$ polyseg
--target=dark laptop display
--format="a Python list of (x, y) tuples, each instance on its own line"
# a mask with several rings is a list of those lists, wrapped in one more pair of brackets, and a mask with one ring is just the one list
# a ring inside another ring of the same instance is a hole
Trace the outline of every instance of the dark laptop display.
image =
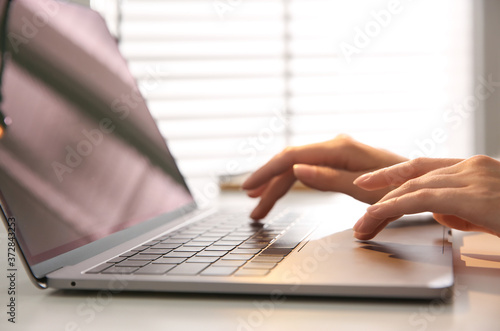
[[(8, 44), (11, 57), (7, 59), (2, 86), (4, 97), (2, 110), (9, 123), (4, 136), (0, 141), (0, 188), (4, 213), (16, 219), (16, 234), (23, 252), (30, 265), (34, 265), (139, 223), (192, 204), (193, 200), (182, 177), (155, 124), (116, 44), (106, 32), (105, 22), (97, 14), (76, 6), (71, 10), (80, 11), (86, 16), (86, 25), (74, 28), (92, 30), (93, 39), (79, 37), (77, 32), (59, 28), (49, 20), (42, 26), (36, 26), (36, 37), (27, 38), (25, 33), (29, 27), (23, 17), (34, 17), (34, 13), (44, 13), (48, 17), (57, 10), (57, 3), (38, 1), (12, 1), (9, 17)], [(57, 22), (63, 26), (70, 22)]]

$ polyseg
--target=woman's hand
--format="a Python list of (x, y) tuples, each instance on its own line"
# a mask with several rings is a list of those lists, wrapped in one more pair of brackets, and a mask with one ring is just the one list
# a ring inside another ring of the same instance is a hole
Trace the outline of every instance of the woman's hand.
[(368, 191), (353, 184), (354, 179), (365, 173), (406, 161), (403, 157), (384, 150), (374, 148), (356, 141), (345, 135), (341, 135), (332, 140), (320, 143), (296, 147), (290, 147), (275, 156), (266, 164), (251, 175), (242, 186), (250, 197), (261, 197), (260, 201), (250, 216), (254, 219), (260, 219), (266, 216), (275, 204), (291, 187), (297, 179), (309, 187), (323, 191), (331, 191), (345, 193), (361, 201), (374, 204), (393, 188), (389, 184), (382, 188)]
[(457, 159), (441, 159), (421, 158), (406, 162), (359, 177), (354, 183), (358, 186), (369, 191), (374, 190), (378, 191), (384, 188), (397, 187), (386, 195), (378, 202), (368, 208), (366, 214), (354, 225), (355, 237), (362, 240), (371, 239), (389, 223), (405, 214), (411, 214), (428, 211), (433, 212), (436, 220), (445, 226), (466, 231), (482, 231), (500, 236), (500, 162), (486, 156), (475, 156), (465, 160)]

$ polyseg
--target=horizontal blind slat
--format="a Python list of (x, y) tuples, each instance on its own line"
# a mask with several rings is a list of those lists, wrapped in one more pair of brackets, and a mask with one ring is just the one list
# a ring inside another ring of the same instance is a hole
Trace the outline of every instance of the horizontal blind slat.
[[(381, 26), (348, 61), (341, 45), (347, 43), (354, 45), (360, 31), (366, 34), (366, 29), (376, 23), (375, 15), (387, 10), (387, 0), (362, 0), (349, 2), (337, 0), (257, 0), (242, 2), (226, 2), (232, 6), (223, 13), (213, 5), (217, 2), (201, 0), (128, 0), (121, 3), (120, 49), (129, 61), (131, 70), (146, 98), (149, 106), (183, 171), (190, 176), (223, 171), (232, 160), (237, 159), (241, 168), (254, 167), (284, 147), (286, 141), (299, 144), (328, 139), (339, 133), (348, 133), (357, 139), (405, 154), (418, 150), (418, 139), (429, 137), (434, 129), (444, 129), (450, 137), (471, 134), (461, 129), (454, 129), (443, 119), (454, 102), (461, 102), (468, 93), (471, 54), (470, 41), (471, 30), (470, 1), (458, 3), (454, 0), (406, 2), (400, 3), (402, 11), (391, 16), (386, 26)], [(289, 127), (283, 132), (277, 132), (266, 144), (261, 140), (269, 137), (271, 119), (283, 119)], [(245, 155), (241, 154), (242, 146), (249, 141), (260, 143)], [(448, 141), (435, 148), (443, 156), (453, 147)], [(285, 104), (287, 115), (283, 114)]]

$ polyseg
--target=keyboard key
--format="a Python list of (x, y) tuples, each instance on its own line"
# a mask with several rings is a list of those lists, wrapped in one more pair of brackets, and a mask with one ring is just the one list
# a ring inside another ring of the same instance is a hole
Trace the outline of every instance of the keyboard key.
[(176, 235), (171, 237), (174, 238), (184, 236), (189, 236), (193, 238), (198, 236), (204, 232), (205, 232), (204, 230), (200, 231), (197, 231), (189, 229), (180, 232)]
[(215, 225), (214, 231), (224, 232), (228, 233), (235, 230), (237, 227), (234, 225), (217, 225), (216, 227)]
[(205, 233), (202, 235), (205, 237), (221, 237), (226, 236), (231, 232), (229, 231), (209, 231)]
[(249, 237), (256, 234), (257, 232), (258, 231), (250, 230), (235, 230), (228, 235), (233, 236), (242, 236)]
[(171, 252), (167, 254), (163, 257), (173, 257), (184, 258), (188, 258), (193, 256), (197, 253), (195, 252)]
[(254, 239), (252, 238), (247, 240), (246, 239), (245, 244), (262, 244), (267, 246), (270, 242), (271, 241), (264, 241), (261, 239)]
[(195, 275), (197, 274), (210, 265), (209, 263), (186, 263), (178, 265), (176, 267), (170, 270), (167, 274), (168, 275)]
[(127, 259), (130, 260), (140, 260), (144, 261), (147, 260), (152, 261), (157, 259), (163, 256), (163, 254), (144, 254), (140, 253), (130, 258)]
[(222, 239), (224, 237), (223, 235), (217, 236), (206, 236), (205, 235), (195, 238), (191, 241), (189, 242), (208, 242), (213, 243), (218, 240)]
[(203, 235), (193, 239), (191, 242), (200, 242), (198, 241), (205, 242), (209, 242), (213, 243), (214, 241), (218, 240), (223, 237), (221, 236), (207, 236)]
[(293, 249), (309, 234), (312, 229), (312, 223), (311, 226), (301, 225), (297, 226), (297, 224), (288, 230), (271, 245), (270, 248), (289, 248)]
[(228, 251), (208, 251), (204, 250), (206, 251), (202, 251), (196, 254), (196, 256), (203, 257), (220, 257), (228, 253), (226, 252)]
[(139, 246), (134, 248), (130, 251), (133, 252), (137, 252), (135, 253), (142, 251), (143, 251), (149, 248), (149, 246)]
[(212, 263), (218, 260), (220, 258), (218, 257), (205, 257), (195, 256), (190, 258), (185, 262), (188, 263)]
[(273, 263), (277, 263), (283, 260), (283, 257), (279, 256), (271, 255), (267, 255), (261, 256), (259, 255), (252, 260), (252, 262), (256, 262)]
[(254, 255), (260, 252), (262, 250), (260, 249), (245, 249), (237, 248), (232, 251), (231, 250), (231, 254), (250, 254)]
[(131, 261), (153, 261), (161, 257), (163, 255), (156, 255), (146, 254), (144, 255), (138, 254), (136, 255), (131, 257), (126, 260)]
[(174, 249), (182, 245), (179, 243), (161, 243), (152, 247), (152, 248), (157, 249)]
[(190, 230), (195, 231), (202, 233), (207, 231), (213, 228), (213, 226), (201, 224), (198, 224), (191, 227), (190, 226)]
[(201, 272), (202, 277), (203, 276), (229, 276), (235, 272), (238, 268), (236, 267), (209, 267)]
[(230, 241), (223, 239), (216, 242), (215, 245), (222, 246), (233, 246), (233, 247), (238, 245), (242, 243), (242, 241)]
[(284, 256), (288, 255), (292, 250), (293, 252), (293, 248), (266, 248), (261, 254), (260, 252), (260, 256), (272, 255), (275, 256)]
[(275, 267), (276, 267), (277, 263), (273, 263), (255, 262), (252, 261), (250, 262), (243, 267), (246, 269), (271, 269)]
[(279, 235), (280, 234), (269, 234), (261, 233), (263, 234), (258, 234), (252, 237), (251, 239), (254, 240), (258, 240), (262, 242), (269, 242)]
[(267, 269), (239, 269), (235, 274), (235, 276), (248, 276), (252, 277), (259, 276), (264, 276), (266, 275), (271, 271)]
[(268, 246), (268, 243), (249, 243), (245, 242), (239, 246), (239, 248), (246, 249), (262, 249)]
[(164, 257), (162, 258), (157, 260), (156, 259), (155, 264), (161, 263), (159, 264), (179, 264), (187, 260), (187, 258), (171, 257)]
[(205, 247), (205, 251), (226, 251), (226, 252), (231, 250), (234, 249), (234, 246), (225, 246), (213, 245), (206, 248)]
[(242, 241), (246, 240), (251, 236), (249, 235), (243, 236), (239, 235), (235, 235), (231, 234), (229, 235), (224, 237), (223, 240), (226, 241), (237, 241), (241, 243)]
[(188, 246), (182, 246), (174, 250), (174, 252), (198, 252), (202, 250), (203, 250), (204, 247)]
[(282, 230), (273, 229), (269, 227), (265, 229), (263, 229), (260, 233), (261, 235), (270, 236), (275, 236), (280, 234), (284, 231)]
[(169, 244), (182, 244), (190, 240), (188, 239), (181, 239), (169, 238), (164, 240), (163, 239), (162, 243)]
[(134, 274), (153, 275), (159, 275), (163, 274), (172, 269), (176, 266), (172, 264), (150, 264), (148, 265), (143, 267), (138, 270), (138, 271), (134, 272)]
[(120, 257), (116, 257), (107, 261), (109, 263), (118, 263), (123, 261), (127, 258), (126, 257), (118, 256)]
[(115, 265), (112, 263), (103, 263), (87, 271), (86, 273), (92, 274), (96, 274), (101, 272), (108, 268)]
[(139, 253), (142, 255), (152, 254), (153, 255), (161, 255), (169, 253), (173, 249), (166, 249), (154, 248), (150, 248), (146, 250), (145, 250)]
[(135, 251), (128, 251), (130, 252), (126, 252), (119, 255), (122, 257), (129, 257), (134, 255), (138, 253)]
[(257, 222), (255, 221), (250, 221), (250, 222), (239, 228), (242, 229), (246, 228), (249, 229), (260, 229), (264, 227), (266, 223), (262, 221)]
[(199, 235), (197, 234), (188, 234), (180, 233), (182, 234), (177, 234), (169, 238), (174, 239), (183, 239), (185, 241), (186, 241), (185, 238), (186, 239), (190, 240), (195, 238)]
[(239, 267), (245, 264), (247, 262), (244, 260), (220, 260), (212, 264), (212, 267)]
[(242, 260), (246, 261), (251, 259), (254, 256), (250, 254), (234, 254), (230, 253), (222, 257), (223, 260)]
[(192, 247), (190, 246), (197, 247), (205, 247), (209, 246), (214, 242), (210, 241), (191, 241), (183, 245), (185, 247)]
[(112, 267), (107, 269), (102, 272), (102, 273), (107, 274), (130, 274), (134, 272), (140, 268), (136, 267), (118, 267), (114, 266)]
[(126, 260), (115, 265), (118, 267), (142, 267), (151, 262), (149, 261), (132, 261)]

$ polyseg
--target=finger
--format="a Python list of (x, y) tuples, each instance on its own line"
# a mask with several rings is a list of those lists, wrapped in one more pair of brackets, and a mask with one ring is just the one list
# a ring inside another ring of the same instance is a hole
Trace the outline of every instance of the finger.
[(279, 176), (273, 178), (262, 194), (259, 202), (250, 215), (251, 218), (256, 220), (264, 218), (269, 212), (277, 201), (291, 188), (295, 181), (295, 176), (291, 170)]
[[(440, 213), (450, 207), (444, 206), (441, 202), (436, 202), (444, 199), (442, 198), (447, 196), (450, 198), (445, 200), (452, 200), (455, 194), (449, 195), (452, 189), (429, 189), (414, 192), (385, 201), (368, 207), (366, 212), (355, 225), (352, 229), (357, 233), (366, 236), (378, 233), (376, 231), (380, 229), (381, 224), (385, 224), (386, 220), (400, 217), (401, 215), (418, 213), (428, 211)], [(452, 213), (444, 212), (448, 214), (454, 214)]]
[(463, 161), (460, 159), (447, 159), (425, 158), (418, 158), (413, 160), (405, 162), (370, 173), (361, 176), (354, 181), (354, 184), (367, 190), (374, 190), (384, 188), (390, 186), (399, 186), (409, 180), (415, 178), (419, 177), (429, 172), (434, 170), (451, 166)]
[[(345, 191), (346, 187), (349, 186), (353, 187), (352, 182), (352, 178), (356, 177), (359, 173), (347, 173), (329, 167), (300, 164), (293, 165), (294, 176), (308, 187), (323, 191), (339, 191), (339, 188), (344, 188), (340, 191)], [(346, 174), (349, 178), (345, 178)]]
[(254, 189), (267, 182), (272, 178), (281, 174), (291, 169), (295, 163), (296, 164), (326, 165), (335, 168), (354, 171), (358, 171), (378, 168), (380, 163), (378, 151), (374, 151), (368, 146), (354, 140), (344, 135), (329, 141), (297, 147), (288, 147), (282, 152), (276, 155), (268, 162), (263, 166), (252, 174), (242, 185), (242, 189)]
[(388, 192), (368, 192), (352, 184), (353, 179), (359, 176), (363, 172), (353, 172), (334, 169), (328, 167), (298, 164), (293, 166), (294, 176), (305, 185), (314, 189), (325, 191), (339, 192), (347, 194), (361, 201), (369, 203), (374, 203), (379, 200), (381, 196), (383, 196)]
[(256, 171), (243, 183), (242, 188), (247, 190), (256, 188), (271, 180), (273, 177), (278, 176), (285, 172), (290, 170), (294, 164), (298, 163), (319, 164), (324, 164), (325, 162), (326, 156), (329, 152), (324, 144), (314, 144), (312, 145), (297, 147), (291, 147), (287, 148), (282, 152), (276, 155), (267, 163)]
[[(380, 232), (391, 222), (399, 219), (402, 215), (388, 219), (383, 220), (373, 219), (369, 215), (365, 214), (358, 222), (353, 228), (355, 238), (362, 240), (369, 240), (376, 236)], [(365, 229), (361, 229), (361, 231), (369, 231), (367, 232), (360, 232), (360, 228), (356, 226), (358, 223), (362, 223), (365, 222), (371, 225), (371, 227), (366, 227)]]
[(471, 198), (466, 194), (462, 195), (460, 189), (452, 188), (438, 188), (436, 189), (423, 189), (392, 198), (383, 202), (375, 204), (367, 208), (367, 214), (377, 219), (387, 219), (395, 216), (407, 214), (412, 214), (429, 211), (434, 213), (456, 215), (465, 219), (470, 219), (471, 213), (473, 209), (469, 206)]
[(269, 184), (270, 183), (265, 183), (259, 187), (251, 190), (247, 190), (246, 192), (249, 197), (255, 198), (261, 196), (264, 191), (265, 191)]
[[(427, 174), (417, 178), (409, 180), (402, 185), (386, 194), (378, 203), (380, 203), (392, 199), (414, 192), (421, 190), (431, 189), (446, 188), (459, 188), (467, 186), (466, 180), (462, 177), (458, 176), (454, 176), (450, 173), (444, 174), (433, 172)], [(448, 172), (448, 169), (444, 170)]]

